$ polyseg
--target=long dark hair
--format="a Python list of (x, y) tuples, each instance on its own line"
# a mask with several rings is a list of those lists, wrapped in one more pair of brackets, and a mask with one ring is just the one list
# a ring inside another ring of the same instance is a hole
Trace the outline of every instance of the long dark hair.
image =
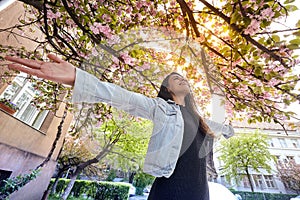
[[(191, 92), (185, 96), (185, 106), (186, 106), (188, 110), (190, 110), (196, 119), (199, 119), (199, 127), (204, 133), (214, 137), (214, 135), (212, 131), (209, 128), (200, 115), (197, 108), (192, 92)], [(172, 92), (168, 90), (169, 83), (169, 79), (172, 75), (176, 75), (183, 76), (176, 72), (173, 72), (166, 76), (166, 77), (163, 81), (160, 87), (160, 89), (158, 95), (158, 96), (166, 101), (170, 100), (174, 101), (173, 97)]]

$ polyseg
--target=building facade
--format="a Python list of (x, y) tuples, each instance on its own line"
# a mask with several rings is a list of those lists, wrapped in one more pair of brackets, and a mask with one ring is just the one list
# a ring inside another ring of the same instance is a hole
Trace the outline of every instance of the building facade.
[[(299, 164), (300, 164), (300, 131), (296, 129), (290, 129), (285, 132), (281, 126), (275, 124), (263, 123), (258, 123), (250, 125), (245, 123), (237, 123), (237, 121), (234, 125), (234, 129), (236, 134), (245, 134), (249, 133), (254, 132), (258, 130), (262, 133), (268, 135), (269, 150), (272, 155), (276, 156), (277, 160), (283, 163), (287, 163), (292, 160)], [(279, 193), (292, 193), (284, 185), (278, 176), (277, 168), (275, 162), (269, 162), (272, 169), (270, 174), (265, 170), (260, 170), (260, 172), (250, 171), (251, 175), (252, 183), (254, 183), (254, 192)], [(225, 180), (225, 176), (220, 175), (216, 181), (222, 184), (239, 191), (251, 191), (249, 182), (246, 176), (242, 181), (238, 184), (233, 182), (229, 183)], [(217, 151), (214, 156), (216, 168), (217, 168), (218, 174), (221, 174), (222, 162), (218, 158), (219, 154)]]
[[(50, 151), (57, 134), (58, 129), (64, 110), (64, 103), (60, 105), (59, 109), (55, 115), (51, 112), (45, 111), (41, 111), (30, 103), (34, 95), (38, 95), (38, 92), (33, 88), (31, 84), (26, 78), (27, 74), (20, 74), (15, 77), (5, 77), (4, 73), (7, 69), (2, 61), (0, 71), (0, 77), (10, 80), (10, 84), (4, 83), (0, 83), (0, 98), (4, 98), (9, 99), (20, 108), (14, 114), (10, 114), (0, 108), (0, 184), (3, 184), (3, 180), (9, 177), (13, 177), (30, 172), (30, 170), (34, 169), (45, 160)], [(69, 113), (63, 124), (63, 133), (49, 162), (42, 169), (37, 178), (10, 196), (10, 200), (22, 200), (26, 199), (35, 200), (40, 200), (44, 192), (47, 188), (56, 167), (56, 160), (62, 146), (64, 136), (67, 131), (73, 117)], [(5, 28), (13, 26), (19, 23), (18, 19), (24, 15), (23, 4), (17, 1), (0, 1), (0, 27)], [(16, 47), (23, 46), (29, 49), (35, 48), (35, 44), (23, 38), (10, 37), (8, 32), (0, 32), (0, 37), (1, 45), (8, 45)], [(39, 32), (37, 31), (37, 37), (40, 37)]]

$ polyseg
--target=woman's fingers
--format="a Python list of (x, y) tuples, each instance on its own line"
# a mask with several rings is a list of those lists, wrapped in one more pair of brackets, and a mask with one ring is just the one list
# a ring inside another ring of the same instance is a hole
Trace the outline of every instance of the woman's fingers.
[[(16, 63), (21, 64), (34, 69), (40, 69), (42, 64), (44, 63), (41, 61), (32, 60), (28, 59), (24, 59), (16, 57), (6, 56), (5, 59)], [(14, 66), (16, 65), (11, 65), (12, 69), (14, 69)]]
[(64, 62), (64, 60), (60, 59), (60, 58), (53, 54), (48, 54), (47, 57), (51, 60), (58, 63)]
[(36, 76), (40, 78), (43, 78), (60, 83), (67, 84), (73, 86), (74, 84), (76, 73), (76, 68), (71, 64), (67, 62), (52, 54), (49, 54), (48, 57), (52, 62), (46, 62), (27, 59), (24, 59), (16, 57), (6, 56), (5, 58), (9, 61), (14, 62), (8, 65), (9, 69), (11, 69), (27, 73)]
[(11, 69), (19, 71), (32, 75), (40, 77), (43, 77), (43, 73), (38, 69), (28, 68), (20, 65), (14, 64), (10, 64), (8, 65), (9, 69)]

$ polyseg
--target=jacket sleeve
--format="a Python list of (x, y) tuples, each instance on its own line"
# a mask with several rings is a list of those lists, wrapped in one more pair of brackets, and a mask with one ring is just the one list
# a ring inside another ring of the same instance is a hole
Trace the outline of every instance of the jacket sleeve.
[(209, 126), (210, 130), (216, 134), (216, 136), (219, 136), (221, 134), (226, 138), (228, 138), (234, 135), (234, 130), (232, 126), (230, 125), (223, 124), (207, 119), (205, 119), (206, 124)]
[(132, 115), (148, 119), (153, 120), (154, 110), (157, 103), (157, 99), (147, 97), (141, 94), (129, 91), (114, 84), (100, 81), (99, 79), (92, 75), (82, 70), (77, 68), (76, 71), (76, 77), (73, 91), (72, 100), (73, 103), (85, 102), (90, 103), (94, 103), (101, 102), (106, 103), (112, 106), (125, 111)]

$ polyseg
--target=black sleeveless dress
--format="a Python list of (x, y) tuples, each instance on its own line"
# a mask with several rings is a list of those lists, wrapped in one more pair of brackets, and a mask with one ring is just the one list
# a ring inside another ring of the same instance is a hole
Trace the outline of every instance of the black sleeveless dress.
[(156, 178), (153, 184), (149, 195), (147, 200), (209, 200), (209, 192), (206, 171), (206, 156), (210, 150), (208, 146), (212, 139), (204, 133), (203, 133), (199, 127), (199, 122), (184, 106), (180, 106), (184, 121), (184, 136), (180, 156), (177, 162), (176, 167), (172, 175), (168, 178), (162, 177)]

